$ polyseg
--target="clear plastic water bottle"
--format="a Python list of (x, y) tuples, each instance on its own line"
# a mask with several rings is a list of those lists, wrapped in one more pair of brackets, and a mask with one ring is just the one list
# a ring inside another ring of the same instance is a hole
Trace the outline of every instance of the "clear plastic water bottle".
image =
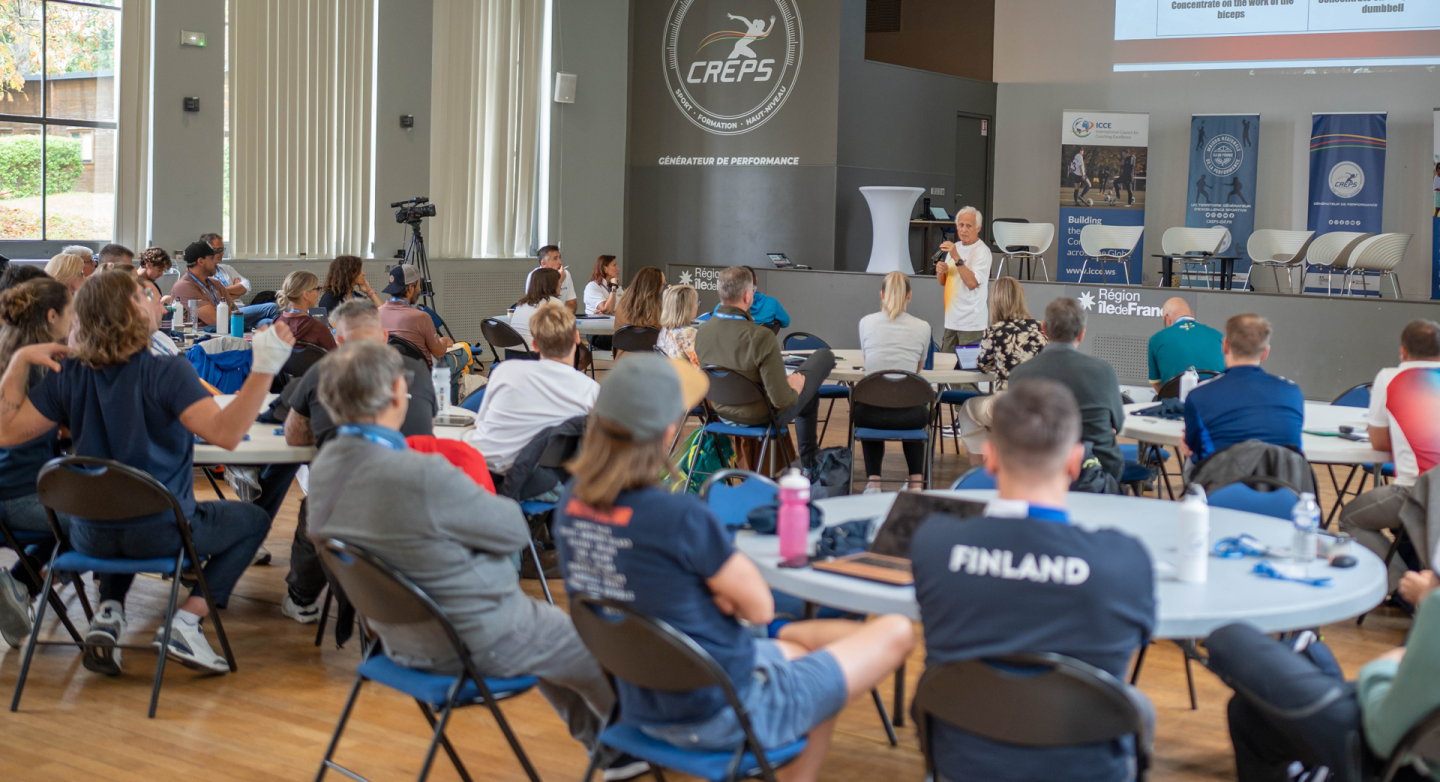
[(449, 411), (450, 401), (451, 372), (448, 366), (436, 366), (432, 371), (432, 376), (437, 404), (437, 414), (443, 414)]
[(1320, 518), (1320, 509), (1313, 493), (1305, 492), (1300, 495), (1299, 499), (1292, 509), (1292, 520), (1294, 528), (1292, 548), (1292, 562), (1305, 567), (1317, 558), (1318, 531)]
[(1177, 550), (1177, 579), (1182, 582), (1193, 583), (1205, 583), (1208, 577), (1209, 539), (1209, 508), (1204, 488), (1196, 483), (1187, 492), (1182, 501), (1179, 516), (1179, 530)]
[(799, 469), (791, 468), (782, 475), (779, 481), (780, 506), (777, 518), (781, 560), (791, 560), (805, 557), (808, 553), (808, 546), (810, 482)]
[(1185, 401), (1189, 394), (1198, 384), (1198, 373), (1194, 367), (1190, 366), (1186, 370), (1183, 375), (1180, 382), (1179, 399), (1182, 404)]

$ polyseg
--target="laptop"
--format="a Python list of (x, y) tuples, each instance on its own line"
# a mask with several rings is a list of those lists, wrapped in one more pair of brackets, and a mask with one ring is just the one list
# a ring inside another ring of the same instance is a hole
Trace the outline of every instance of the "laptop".
[(978, 370), (978, 360), (980, 352), (980, 346), (976, 345), (970, 346), (956, 346), (955, 351), (958, 359), (957, 368), (961, 370), (974, 371)]
[(767, 257), (774, 265), (777, 269), (789, 269), (794, 268), (795, 264), (783, 253), (767, 253)]
[(888, 584), (906, 586), (914, 584), (909, 555), (911, 542), (915, 533), (926, 519), (933, 514), (942, 513), (961, 518), (969, 518), (983, 515), (985, 503), (920, 493), (900, 492), (870, 547), (869, 551), (812, 563), (814, 569)]
[(948, 221), (953, 219), (948, 214), (944, 207), (937, 206), (931, 206), (930, 209), (932, 219), (939, 221)]

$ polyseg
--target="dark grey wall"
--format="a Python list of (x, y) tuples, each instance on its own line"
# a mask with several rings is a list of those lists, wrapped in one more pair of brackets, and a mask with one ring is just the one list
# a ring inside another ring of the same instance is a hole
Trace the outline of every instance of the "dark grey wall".
[[(842, 0), (841, 11), (840, 82), (836, 192), (835, 270), (863, 271), (869, 260), (873, 230), (868, 207), (858, 188), (864, 186), (943, 187), (946, 194), (933, 202), (951, 210), (955, 169), (956, 119), (959, 112), (987, 116), (994, 119), (997, 84), (865, 60), (865, 0)], [(913, 257), (919, 259), (921, 231), (913, 231)]]
[[(151, 245), (181, 249), (204, 232), (223, 230), (223, 130), (225, 50), (225, 0), (156, 0), (154, 9), (153, 62), (153, 89)], [(180, 46), (180, 30), (203, 32), (208, 37), (206, 48)], [(197, 113), (182, 111), (182, 97), (200, 97), (201, 110)]]
[[(408, 237), (408, 229), (395, 222), (390, 203), (418, 196), (429, 196), (431, 112), (431, 45), (433, 30), (433, 0), (379, 0), (377, 37), (378, 41), (375, 141), (375, 244), (373, 250), (375, 258), (389, 258), (403, 248)], [(399, 117), (407, 114), (415, 117), (415, 126), (409, 129), (401, 128)]]

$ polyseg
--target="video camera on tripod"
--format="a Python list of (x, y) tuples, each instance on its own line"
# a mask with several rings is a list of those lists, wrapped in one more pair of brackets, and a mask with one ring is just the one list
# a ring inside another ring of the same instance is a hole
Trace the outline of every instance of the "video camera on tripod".
[[(421, 275), (421, 299), (430, 310), (438, 315), (434, 299), (434, 293), (421, 226), (423, 218), (436, 216), (437, 211), (435, 205), (429, 202), (428, 197), (416, 197), (407, 200), (391, 203), (389, 207), (398, 209), (395, 214), (397, 223), (408, 225), (410, 229), (410, 234), (405, 250), (396, 252), (396, 258), (415, 266)], [(440, 325), (448, 336), (454, 338), (442, 316)]]
[(403, 201), (390, 203), (390, 208), (398, 208), (395, 214), (397, 223), (413, 225), (417, 226), (422, 218), (436, 216), (436, 205), (429, 203), (428, 197), (418, 197)]

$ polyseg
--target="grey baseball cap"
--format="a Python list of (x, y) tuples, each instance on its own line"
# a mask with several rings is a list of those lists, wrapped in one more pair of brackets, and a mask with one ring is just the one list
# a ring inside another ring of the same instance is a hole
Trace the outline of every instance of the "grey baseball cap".
[(659, 437), (686, 412), (703, 399), (708, 390), (709, 380), (703, 373), (686, 360), (667, 358), (657, 354), (630, 353), (623, 356), (605, 378), (594, 409), (596, 416), (608, 424), (607, 429), (621, 429), (629, 433), (632, 441), (645, 442)]
[(392, 268), (389, 273), (389, 283), (381, 292), (396, 296), (404, 294), (408, 286), (420, 280), (420, 274), (416, 266), (409, 264), (401, 264)]

